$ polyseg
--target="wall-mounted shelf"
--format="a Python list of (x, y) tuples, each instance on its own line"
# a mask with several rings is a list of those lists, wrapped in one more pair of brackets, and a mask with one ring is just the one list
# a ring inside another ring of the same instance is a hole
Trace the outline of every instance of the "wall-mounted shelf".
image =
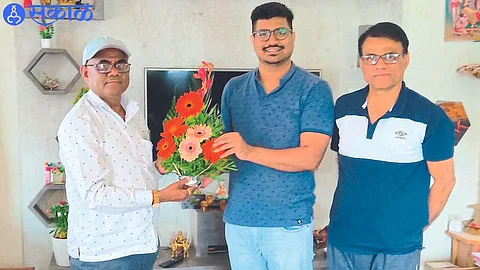
[[(68, 53), (65, 49), (61, 49), (42, 48), (31, 61), (24, 70), (24, 72), (29, 79), (33, 82), (42, 94), (47, 95), (63, 95), (69, 92), (80, 77), (79, 66)], [(59, 83), (58, 87), (50, 90), (50, 89), (45, 88), (43, 84), (47, 77), (57, 79)]]
[(53, 218), (47, 216), (46, 212), (52, 205), (57, 204), (61, 201), (66, 201), (65, 185), (56, 185), (53, 184), (49, 185), (45, 185), (38, 193), (32, 201), (28, 207), (33, 213), (46, 227), (50, 228), (54, 228), (55, 226), (53, 222)]

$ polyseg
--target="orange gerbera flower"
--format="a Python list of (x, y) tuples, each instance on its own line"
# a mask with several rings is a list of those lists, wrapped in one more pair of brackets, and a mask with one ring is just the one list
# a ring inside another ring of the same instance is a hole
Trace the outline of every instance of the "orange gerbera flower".
[(157, 148), (158, 152), (157, 153), (157, 157), (163, 160), (168, 159), (174, 152), (176, 148), (174, 141), (172, 138), (173, 137), (168, 137), (161, 139), (157, 144)]
[(164, 123), (164, 133), (161, 135), (166, 137), (171, 136), (178, 137), (186, 133), (188, 126), (184, 125), (184, 120), (178, 117), (169, 120)]
[(204, 155), (204, 159), (207, 161), (211, 162), (213, 164), (217, 162), (220, 158), (223, 153), (225, 153), (225, 150), (218, 152), (214, 152), (213, 144), (214, 140), (215, 139), (210, 139), (206, 141), (205, 142), (202, 146), (202, 151)]
[(195, 116), (200, 113), (203, 107), (203, 100), (202, 96), (197, 93), (193, 92), (190, 92), (183, 94), (178, 100), (176, 105), (175, 108), (179, 116), (183, 118), (186, 118), (190, 116)]

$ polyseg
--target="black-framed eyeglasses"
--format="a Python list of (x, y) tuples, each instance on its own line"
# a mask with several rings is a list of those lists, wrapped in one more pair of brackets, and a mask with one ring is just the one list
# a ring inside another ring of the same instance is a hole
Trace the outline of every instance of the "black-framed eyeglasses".
[(96, 68), (99, 73), (106, 74), (111, 72), (113, 67), (114, 65), (115, 67), (119, 73), (125, 73), (130, 71), (130, 68), (131, 64), (123, 60), (118, 61), (120, 62), (113, 63), (109, 61), (103, 60), (96, 64), (87, 64), (84, 66), (92, 66)]
[(406, 53), (386, 53), (388, 54), (381, 55), (381, 56), (373, 54), (365, 55), (360, 57), (363, 63), (367, 64), (368, 65), (376, 65), (381, 57), (382, 61), (386, 64), (394, 64), (398, 62), (399, 57), (404, 55)]
[(265, 29), (260, 29), (253, 32), (252, 35), (257, 39), (261, 41), (268, 41), (270, 38), (272, 32), (277, 40), (283, 40), (287, 37), (289, 32), (293, 32), (293, 30), (289, 28), (284, 27), (280, 27), (273, 30)]

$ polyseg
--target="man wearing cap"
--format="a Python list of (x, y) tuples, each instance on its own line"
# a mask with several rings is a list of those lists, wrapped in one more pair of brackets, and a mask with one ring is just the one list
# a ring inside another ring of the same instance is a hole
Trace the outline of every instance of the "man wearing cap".
[(172, 201), (183, 201), (191, 195), (192, 189), (184, 189), (187, 179), (172, 184), (158, 191), (158, 169), (152, 158), (152, 144), (148, 139), (148, 132), (136, 102), (130, 101), (123, 95), (129, 84), (130, 65), (128, 61), (131, 54), (122, 41), (107, 37), (99, 37), (87, 44), (84, 51), (80, 73), (90, 89), (75, 105), (61, 123), (58, 133), (60, 158), (66, 169), (66, 190), (69, 206), (68, 252), (70, 256), (71, 269), (152, 269), (158, 254), (158, 238), (153, 223), (155, 215), (153, 207), (161, 202)]

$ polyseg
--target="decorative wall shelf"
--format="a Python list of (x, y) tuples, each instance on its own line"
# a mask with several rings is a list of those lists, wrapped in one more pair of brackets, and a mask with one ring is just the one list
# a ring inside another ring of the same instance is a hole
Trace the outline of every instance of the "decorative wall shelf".
[[(80, 77), (79, 66), (68, 53), (65, 49), (47, 49), (45, 48), (40, 50), (27, 66), (24, 70), (24, 72), (29, 79), (34, 83), (42, 94), (47, 95), (63, 95), (69, 92)], [(54, 78), (58, 80), (59, 86), (53, 89), (47, 89), (43, 86), (44, 82), (47, 78)]]
[(48, 228), (54, 228), (55, 226), (53, 222), (53, 218), (47, 216), (46, 212), (52, 205), (57, 204), (61, 201), (66, 201), (65, 185), (57, 185), (51, 184), (53, 185), (45, 185), (39, 192), (32, 201), (28, 207), (39, 220)]

